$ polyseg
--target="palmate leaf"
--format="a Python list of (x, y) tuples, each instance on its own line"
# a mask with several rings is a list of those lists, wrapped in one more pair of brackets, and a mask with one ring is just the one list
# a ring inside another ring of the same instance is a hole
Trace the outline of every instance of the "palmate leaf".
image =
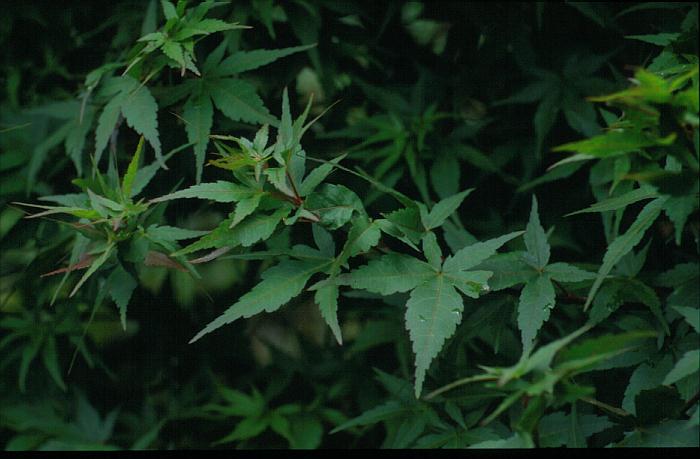
[(262, 275), (263, 280), (241, 298), (221, 315), (211, 322), (191, 339), (190, 343), (197, 341), (203, 336), (239, 318), (247, 318), (262, 312), (271, 312), (277, 309), (299, 294), (313, 274), (320, 271), (329, 264), (329, 260), (304, 261), (290, 260), (282, 262), (266, 271)]
[[(393, 253), (381, 257), (345, 275), (337, 276), (336, 285), (349, 285), (357, 289), (363, 289), (386, 295), (394, 293), (412, 291), (406, 306), (406, 327), (409, 332), (416, 358), (415, 385), (415, 396), (419, 397), (428, 367), (443, 346), (445, 341), (453, 335), (462, 318), (463, 302), (457, 288), (468, 296), (476, 298), (487, 289), (486, 282), (493, 273), (485, 271), (465, 271), (453, 262), (453, 269), (449, 271), (441, 264), (441, 252), (434, 233), (427, 233), (423, 240), (423, 244), (429, 264), (409, 256)], [(470, 263), (478, 263), (494, 253), (497, 248), (508, 240), (523, 233), (519, 232), (496, 240), (489, 241), (471, 252), (477, 255), (465, 264), (465, 268), (470, 267)]]
[(420, 396), (426, 372), (431, 362), (441, 350), (445, 340), (453, 335), (462, 318), (463, 302), (461, 297), (445, 277), (438, 275), (423, 283), (413, 290), (407, 303), (406, 320), (406, 326), (409, 331), (414, 353), (416, 357), (415, 384), (415, 394), (417, 398)]

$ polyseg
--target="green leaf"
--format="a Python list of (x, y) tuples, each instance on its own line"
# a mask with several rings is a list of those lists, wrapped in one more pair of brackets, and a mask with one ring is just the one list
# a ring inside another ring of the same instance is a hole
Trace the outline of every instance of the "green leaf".
[(550, 255), (550, 247), (547, 241), (547, 237), (539, 219), (537, 199), (533, 194), (532, 204), (529, 221), (524, 235), (524, 239), (527, 250), (525, 260), (539, 270), (543, 269), (549, 261)]
[(419, 285), (412, 291), (406, 306), (406, 325), (413, 343), (413, 351), (416, 356), (415, 385), (415, 392), (416, 398), (420, 397), (426, 372), (431, 362), (437, 355), (441, 349), (446, 339), (452, 336), (462, 319), (463, 304), (462, 299), (452, 285), (443, 276), (437, 275)]
[(309, 195), (305, 202), (306, 208), (311, 211), (316, 212), (320, 215), (321, 223), (330, 229), (338, 229), (350, 220), (354, 212), (365, 214), (364, 208), (360, 199), (354, 192), (342, 185), (324, 184), (319, 190)]
[(247, 318), (262, 312), (271, 312), (277, 309), (299, 294), (313, 274), (323, 269), (330, 262), (286, 260), (262, 273), (262, 281), (242, 297), (221, 315), (211, 322), (191, 339), (190, 343), (197, 341), (203, 336), (239, 318)]
[(167, 169), (163, 161), (158, 130), (157, 114), (158, 106), (154, 98), (148, 89), (138, 81), (128, 75), (111, 80), (119, 92), (105, 105), (99, 118), (95, 134), (95, 164), (98, 164), (102, 152), (106, 146), (117, 122), (120, 113), (124, 116), (129, 126), (145, 137), (154, 149), (156, 158), (163, 169)]
[(555, 292), (554, 287), (548, 275), (539, 275), (536, 279), (529, 281), (522, 290), (519, 300), (518, 307), (518, 327), (521, 331), (523, 347), (526, 352), (532, 348), (537, 333), (542, 326), (549, 318), (551, 311), (555, 305)]
[(469, 269), (481, 263), (490, 257), (495, 254), (496, 250), (509, 241), (523, 234), (523, 231), (517, 231), (492, 239), (471, 245), (460, 250), (452, 256), (447, 258), (443, 266), (443, 271), (450, 272)]
[(26, 392), (26, 379), (31, 363), (35, 358), (39, 351), (43, 342), (42, 336), (32, 335), (29, 344), (22, 349), (19, 369), (18, 374), (18, 384), (21, 392)]
[(42, 360), (45, 367), (53, 380), (63, 391), (67, 390), (65, 383), (61, 374), (56, 347), (56, 340), (54, 336), (50, 335), (45, 338), (42, 353)]
[(248, 439), (256, 437), (268, 428), (269, 424), (268, 418), (246, 418), (236, 424), (236, 426), (233, 431), (224, 437), (218, 440), (214, 443), (215, 445)]
[(443, 199), (456, 194), (459, 188), (460, 174), (460, 165), (456, 157), (450, 154), (441, 154), (433, 164), (430, 170), (431, 183), (438, 196)]
[(227, 58), (218, 65), (215, 71), (216, 75), (227, 76), (240, 73), (258, 68), (262, 66), (267, 65), (283, 57), (310, 49), (316, 46), (315, 44), (271, 50), (263, 49), (259, 49), (252, 51), (240, 51)]
[(136, 280), (119, 264), (111, 273), (107, 280), (106, 287), (109, 291), (110, 295), (118, 306), (122, 328), (126, 331), (126, 318), (127, 306), (134, 290), (138, 284)]
[(615, 445), (619, 447), (657, 448), (662, 447), (698, 447), (700, 443), (699, 441), (700, 433), (697, 425), (690, 427), (683, 420), (668, 420), (658, 425), (635, 430), (631, 432), (620, 442)]
[(146, 234), (150, 237), (157, 240), (162, 240), (171, 242), (198, 237), (208, 233), (207, 231), (193, 230), (163, 225), (152, 225), (148, 227)]
[(269, 215), (257, 213), (250, 216), (233, 228), (229, 228), (233, 218), (231, 217), (223, 222), (213, 231), (198, 241), (173, 254), (173, 256), (177, 256), (209, 248), (233, 247), (240, 246), (247, 247), (259, 241), (268, 239), (274, 232), (281, 220), (287, 216), (291, 210), (291, 206), (284, 206)]
[(493, 272), (493, 276), (490, 278), (489, 283), (490, 290), (497, 291), (509, 288), (515, 285), (527, 282), (539, 274), (533, 268), (522, 260), (523, 252), (511, 252), (509, 253), (497, 254), (476, 266), (475, 268)]
[(174, 39), (181, 40), (197, 35), (208, 35), (217, 32), (244, 28), (246, 27), (233, 23), (228, 23), (218, 19), (206, 18), (208, 19), (203, 19), (193, 24), (186, 26), (173, 36)]
[(444, 199), (435, 204), (427, 216), (421, 215), (421, 219), (426, 229), (428, 230), (436, 228), (442, 225), (445, 220), (454, 212), (457, 210), (463, 201), (474, 189), (469, 189)]
[(536, 144), (535, 146), (537, 156), (541, 153), (546, 135), (548, 134), (555, 122), (558, 116), (560, 99), (559, 90), (555, 90), (548, 93), (538, 106), (534, 117), (533, 122), (535, 129)]
[(206, 151), (213, 122), (213, 108), (211, 100), (208, 94), (201, 94), (189, 98), (183, 108), (183, 117), (186, 122), (185, 128), (189, 142), (194, 144), (194, 148), (196, 169), (196, 180), (198, 184), (201, 180)]
[(383, 404), (370, 409), (364, 412), (359, 416), (344, 423), (332, 430), (331, 434), (346, 430), (353, 427), (372, 424), (396, 418), (404, 415), (412, 409), (394, 400), (391, 400)]
[(675, 231), (675, 239), (676, 245), (680, 246), (682, 238), (682, 233), (689, 216), (698, 208), (698, 194), (691, 195), (677, 196), (672, 196), (668, 198), (664, 206), (664, 211), (674, 225)]
[(337, 313), (338, 303), (338, 285), (327, 284), (316, 290), (314, 298), (319, 307), (322, 316), (332, 331), (338, 343), (342, 346), (342, 337), (340, 327), (338, 323)]
[(595, 274), (578, 268), (570, 264), (558, 262), (559, 263), (553, 263), (546, 266), (544, 271), (548, 274), (551, 279), (561, 282), (579, 282), (596, 278)]
[(300, 196), (305, 197), (315, 190), (316, 187), (323, 182), (330, 173), (334, 170), (334, 166), (340, 162), (346, 155), (341, 155), (331, 160), (312, 170), (303, 180), (299, 187), (299, 192)]
[(321, 253), (325, 256), (329, 258), (334, 257), (336, 250), (335, 243), (332, 235), (321, 226), (317, 224), (312, 224), (312, 234), (316, 245)]
[(125, 199), (129, 199), (132, 195), (132, 188), (135, 177), (138, 170), (139, 162), (141, 153), (143, 148), (144, 138), (145, 137), (141, 136), (136, 151), (129, 164), (126, 172), (123, 178), (122, 185), (122, 192)]
[[(125, 86), (123, 91), (124, 95), (124, 99), (121, 105), (121, 111), (128, 125), (137, 132), (145, 137), (154, 149), (156, 157), (163, 169), (167, 169), (162, 157), (161, 146), (158, 131), (158, 123), (157, 118), (158, 104), (146, 86), (142, 85), (138, 81), (131, 79), (130, 86)], [(131, 78), (127, 76), (123, 78)]]
[(656, 332), (648, 330), (636, 330), (630, 332), (613, 335), (604, 335), (587, 339), (564, 350), (557, 357), (557, 362), (558, 366), (564, 366), (571, 370), (575, 369), (578, 372), (600, 368), (599, 365), (604, 361), (623, 353), (637, 348), (648, 342), (649, 338), (656, 338)]
[(618, 196), (601, 201), (585, 209), (570, 213), (565, 215), (566, 217), (583, 213), (602, 212), (617, 210), (642, 200), (658, 197), (658, 193), (651, 188), (643, 187), (631, 191), (620, 196)]
[(487, 283), (493, 274), (491, 271), (458, 271), (456, 272), (444, 272), (443, 275), (453, 286), (457, 288), (463, 293), (472, 298), (477, 298), (483, 293), (490, 289)]
[(670, 354), (665, 356), (662, 360), (656, 363), (653, 367), (648, 364), (644, 363), (637, 367), (631, 376), (629, 383), (625, 391), (621, 407), (632, 414), (637, 414), (634, 401), (636, 396), (644, 390), (653, 389), (662, 384), (665, 378), (672, 369), (672, 362)]
[(232, 221), (230, 225), (231, 228), (235, 226), (239, 223), (246, 217), (250, 215), (258, 208), (260, 201), (264, 194), (262, 193), (256, 193), (250, 197), (242, 199), (237, 202), (234, 212), (234, 216)]
[(423, 252), (426, 258), (430, 265), (437, 270), (441, 269), (442, 263), (442, 252), (440, 248), (436, 237), (434, 232), (428, 232), (422, 237)]
[(167, 0), (161, 0), (161, 4), (166, 21), (178, 17), (176, 10), (173, 4), (171, 3)]
[(277, 125), (277, 121), (273, 118), (265, 107), (262, 100), (257, 94), (254, 86), (247, 82), (242, 80), (230, 78), (212, 80), (207, 82), (207, 87), (216, 107), (226, 116), (234, 121), (242, 121), (252, 123)]
[(681, 34), (679, 33), (660, 33), (656, 34), (636, 35), (628, 35), (624, 38), (637, 40), (656, 45), (661, 46), (666, 46), (675, 41)]
[(489, 440), (475, 443), (468, 447), (471, 449), (499, 449), (516, 448), (520, 449), (527, 448), (534, 448), (534, 444), (529, 434), (521, 433), (515, 433), (509, 438), (497, 440)]
[(670, 134), (666, 137), (662, 138), (652, 136), (644, 133), (632, 131), (609, 131), (605, 134), (597, 136), (581, 141), (573, 142), (558, 146), (551, 150), (555, 152), (562, 151), (571, 151), (600, 158), (611, 157), (628, 153), (640, 151), (643, 148), (655, 146), (667, 146), (673, 143), (676, 137), (675, 133)]
[(115, 128), (121, 112), (121, 97), (115, 95), (104, 107), (98, 119), (98, 120), (95, 132), (95, 165), (99, 164), (101, 155), (107, 144)]
[(401, 254), (391, 253), (369, 263), (347, 274), (338, 277), (340, 285), (349, 285), (355, 289), (362, 289), (381, 294), (386, 296), (398, 292), (407, 292), (432, 277), (436, 275), (435, 270), (428, 264), (416, 258)]
[(235, 183), (224, 181), (216, 181), (218, 182), (205, 183), (194, 185), (186, 189), (182, 190), (151, 200), (151, 202), (161, 202), (169, 200), (187, 198), (193, 198), (209, 200), (226, 203), (237, 202), (247, 198), (252, 198), (257, 191), (251, 190)]
[(653, 223), (660, 213), (665, 200), (664, 198), (657, 198), (646, 205), (637, 217), (626, 233), (617, 237), (609, 246), (604, 256), (603, 261), (593, 285), (590, 290), (584, 306), (584, 311), (588, 308), (605, 278), (620, 259), (637, 245), (641, 240), (645, 232)]
[(338, 265), (344, 265), (348, 259), (362, 253), (368, 252), (373, 247), (377, 245), (381, 236), (381, 231), (377, 221), (370, 221), (366, 215), (360, 215), (354, 219), (345, 244), (337, 260)]
[(687, 307), (681, 306), (672, 306), (679, 314), (683, 316), (686, 321), (694, 328), (697, 333), (700, 333), (700, 311), (696, 308)]
[(99, 257), (94, 260), (88, 269), (83, 275), (71, 292), (69, 297), (73, 297), (78, 290), (90, 276), (96, 272), (107, 260), (111, 254), (114, 247), (114, 243), (110, 243), (105, 249)]
[[(571, 429), (571, 425), (574, 421), (571, 414), (566, 414), (561, 411), (545, 416), (540, 420), (538, 428), (539, 440), (539, 446), (545, 448), (558, 447), (566, 444), (571, 447), (574, 447)], [(586, 438), (591, 436), (613, 426), (607, 417), (587, 414), (576, 416), (575, 420), (580, 428), (581, 435)], [(577, 447), (584, 447), (587, 445), (583, 444)]]
[[(137, 196), (151, 181), (160, 167), (157, 161), (156, 161), (140, 169), (137, 172), (132, 186), (131, 197)], [(171, 158), (175, 154), (191, 146), (189, 143), (180, 146), (172, 150), (164, 156), (163, 160), (166, 161)]]
[(671, 385), (688, 376), (697, 373), (700, 368), (700, 350), (696, 350), (687, 351), (676, 363), (672, 370), (668, 373), (663, 381), (663, 385)]

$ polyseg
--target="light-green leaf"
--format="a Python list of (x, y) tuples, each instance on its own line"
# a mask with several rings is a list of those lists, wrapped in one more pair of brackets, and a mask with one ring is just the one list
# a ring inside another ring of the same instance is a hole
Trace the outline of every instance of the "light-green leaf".
[(153, 199), (151, 202), (159, 202), (176, 199), (191, 198), (203, 199), (226, 203), (235, 202), (251, 197), (255, 194), (255, 190), (251, 190), (235, 183), (224, 181), (216, 181), (218, 182), (205, 183), (194, 185), (186, 189)]
[(407, 303), (406, 320), (406, 325), (413, 343), (413, 351), (416, 356), (415, 385), (415, 392), (416, 398), (420, 397), (425, 376), (430, 364), (442, 348), (445, 340), (452, 336), (462, 319), (463, 303), (461, 297), (444, 276), (434, 276), (413, 290)]
[(192, 343), (198, 340), (203, 336), (239, 318), (247, 318), (264, 311), (271, 312), (279, 308), (301, 292), (311, 276), (330, 262), (286, 260), (262, 273), (263, 280), (241, 298), (221, 315), (210, 323), (194, 337), (189, 341)]
[(129, 199), (131, 196), (133, 183), (137, 173), (139, 164), (140, 157), (143, 147), (145, 137), (141, 136), (135, 153), (132, 159), (129, 164), (126, 172), (123, 178), (122, 185), (122, 192), (125, 199)]
[(676, 135), (673, 133), (666, 137), (662, 138), (658, 138), (644, 133), (632, 131), (626, 131), (620, 132), (614, 131), (610, 131), (605, 134), (593, 137), (585, 140), (569, 143), (553, 148), (552, 151), (573, 151), (582, 154), (594, 156), (600, 158), (605, 158), (638, 151), (643, 148), (660, 145), (670, 145), (675, 141)]

